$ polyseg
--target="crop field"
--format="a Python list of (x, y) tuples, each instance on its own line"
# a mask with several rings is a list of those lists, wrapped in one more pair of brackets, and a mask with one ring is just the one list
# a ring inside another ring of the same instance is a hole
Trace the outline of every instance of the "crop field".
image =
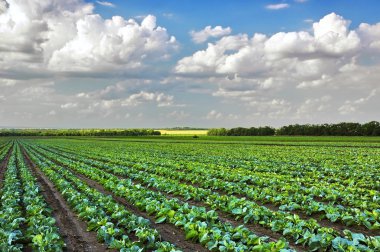
[(201, 138), (197, 139), (183, 138), (139, 138), (0, 138), (0, 251), (260, 251), (281, 252), (294, 251), (380, 251), (380, 142), (378, 137), (369, 142), (365, 138), (316, 141), (307, 143), (307, 139), (289, 138), (276, 141), (270, 138), (250, 142), (245, 138)]
[(190, 135), (207, 135), (208, 130), (171, 130), (159, 129), (161, 130), (157, 130), (163, 135), (185, 135), (183, 136)]

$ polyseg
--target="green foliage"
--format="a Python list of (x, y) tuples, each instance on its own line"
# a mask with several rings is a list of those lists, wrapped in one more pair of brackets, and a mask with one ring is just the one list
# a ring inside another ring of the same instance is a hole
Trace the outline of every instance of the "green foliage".
[(256, 127), (246, 128), (240, 127), (228, 129), (222, 128), (218, 128), (210, 129), (207, 133), (208, 136), (271, 136), (275, 135), (298, 136), (380, 136), (380, 123), (376, 121), (372, 121), (367, 123), (362, 124), (358, 123), (352, 123), (344, 122), (336, 124), (307, 124), (301, 125), (297, 124), (284, 126), (278, 129), (273, 128), (268, 126), (255, 128)]
[(263, 127), (259, 127), (257, 128), (253, 127), (249, 128), (245, 128), (241, 127), (228, 129), (222, 128), (218, 128), (210, 129), (207, 133), (208, 136), (271, 136), (275, 135), (275, 129), (271, 127), (267, 126)]
[[(96, 142), (52, 142), (42, 141), (38, 144), (28, 142), (28, 150), (46, 160), (53, 160), (96, 181), (120, 197), (124, 197), (133, 205), (155, 217), (156, 223), (172, 223), (184, 230), (186, 239), (199, 243), (211, 250), (230, 251), (232, 247), (239, 251), (254, 250), (261, 251), (288, 251), (287, 244), (269, 242), (263, 237), (259, 237), (243, 226), (234, 227), (221, 222), (216, 211), (221, 211), (236, 219), (240, 219), (247, 223), (255, 223), (281, 234), (288, 240), (307, 247), (311, 251), (329, 251), (334, 249), (333, 244), (340, 238), (353, 242), (355, 238), (347, 232), (342, 236), (332, 228), (321, 227), (315, 219), (303, 219), (286, 211), (293, 210), (301, 210), (309, 214), (323, 213), (322, 217), (331, 221), (352, 222), (375, 230), (378, 225), (378, 192), (371, 189), (363, 190), (354, 186), (346, 188), (345, 183), (351, 184), (351, 178), (358, 182), (363, 178), (363, 186), (377, 188), (379, 182), (369, 174), (374, 171), (372, 165), (377, 165), (376, 158), (367, 163), (368, 170), (358, 173), (356, 168), (331, 169), (330, 165), (335, 164), (336, 159), (322, 167), (315, 164), (320, 149), (315, 147), (316, 153), (307, 153), (306, 157), (312, 157), (313, 162), (305, 161), (305, 153), (300, 153), (300, 148), (292, 147), (298, 154), (289, 155), (289, 147), (282, 153), (275, 149), (276, 155), (266, 153), (274, 147), (253, 147), (260, 151), (252, 158), (242, 151), (248, 147), (244, 145), (231, 149), (226, 146), (226, 155), (220, 155), (224, 147), (217, 145), (182, 144), (174, 146), (159, 144), (155, 147), (136, 143), (120, 143), (120, 151), (114, 142), (113, 151), (109, 151), (109, 144)], [(168, 200), (160, 192), (167, 193), (188, 200), (201, 201), (213, 210), (209, 211), (201, 207), (191, 206), (175, 198)], [(378, 250), (377, 240), (370, 236), (364, 236), (364, 241), (354, 246), (371, 250)], [(273, 211), (254, 202), (258, 200), (278, 204), (282, 211)], [(326, 204), (314, 200), (315, 194), (331, 202)], [(365, 149), (365, 156), (377, 153), (377, 149), (369, 150)], [(335, 204), (339, 199), (345, 206)], [(342, 155), (342, 162), (348, 161)], [(246, 197), (237, 197), (233, 195), (245, 195)], [(128, 156), (123, 155), (123, 151), (128, 152)], [(146, 190), (152, 187), (157, 191)], [(346, 149), (348, 154), (354, 150)], [(227, 194), (215, 193), (216, 190)], [(208, 148), (207, 155), (202, 154)], [(166, 147), (171, 147), (169, 152)], [(314, 148), (304, 150), (309, 151)]]
[(299, 125), (298, 124), (285, 126), (282, 127), (276, 131), (276, 135), (294, 135), (317, 136), (380, 136), (380, 123), (376, 121), (372, 121), (367, 123), (362, 124), (358, 123), (352, 123), (344, 122), (336, 124), (325, 124), (315, 125), (311, 124)]
[[(226, 144), (203, 144), (202, 140), (180, 143), (158, 142), (143, 144), (138, 142), (46, 139), (20, 140), (32, 160), (54, 185), (80, 219), (87, 223), (88, 230), (97, 233), (97, 238), (111, 249), (122, 251), (178, 251), (175, 245), (162, 240), (158, 231), (150, 226), (149, 220), (133, 214), (123, 204), (119, 204), (112, 196), (101, 193), (79, 177), (86, 177), (98, 183), (115, 196), (123, 198), (127, 203), (148, 214), (158, 226), (165, 223), (174, 225), (183, 230), (185, 239), (197, 243), (212, 251), (293, 251), (289, 246), (290, 242), (301, 245), (308, 251), (380, 251), (380, 237), (348, 231), (354, 225), (373, 233), (380, 229), (380, 184), (378, 179), (379, 153), (378, 148), (319, 146), (263, 146), (240, 143)], [(1, 191), (0, 196), (6, 196), (1, 204), (12, 207), (7, 210), (0, 209), (0, 226), (8, 229), (0, 229), (0, 251), (20, 251), (26, 240), (35, 251), (60, 251), (64, 245), (57, 232), (50, 210), (44, 203), (34, 179), (23, 162), (20, 148), (16, 142), (7, 174), (10, 194), (5, 189)], [(320, 225), (314, 218), (301, 217), (294, 211), (309, 215), (316, 215), (321, 219), (346, 225), (347, 229), (343, 233)], [(246, 228), (251, 223), (280, 234), (283, 238), (273, 241), (264, 236), (258, 236), (253, 229)], [(0, 157), (4, 157), (10, 146), (7, 142), (0, 142)], [(234, 225), (222, 219), (227, 218), (243, 221), (245, 225)], [(264, 207), (266, 203), (277, 206), (279, 211)], [(22, 209), (25, 204), (24, 210), (17, 216), (17, 209)]]
[(0, 129), (0, 136), (147, 136), (158, 135), (162, 134), (158, 131), (149, 129)]

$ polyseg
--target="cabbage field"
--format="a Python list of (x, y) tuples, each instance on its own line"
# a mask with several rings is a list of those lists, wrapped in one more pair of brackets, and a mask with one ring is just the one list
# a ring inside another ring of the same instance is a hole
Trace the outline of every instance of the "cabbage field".
[(122, 138), (0, 138), (0, 251), (265, 251), (375, 251), (380, 251), (380, 140), (368, 142), (363, 138), (356, 141), (332, 138), (327, 141), (288, 140), (280, 141), (263, 140), (255, 141), (202, 136), (196, 139), (182, 137)]

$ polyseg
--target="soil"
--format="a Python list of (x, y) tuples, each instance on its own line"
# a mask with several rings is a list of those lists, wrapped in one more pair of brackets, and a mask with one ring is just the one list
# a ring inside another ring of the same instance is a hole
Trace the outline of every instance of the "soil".
[(13, 147), (11, 147), (3, 160), (1, 161), (0, 166), (0, 188), (2, 188), (3, 181), (5, 176), (6, 169), (9, 161), (10, 155), (11, 157), (12, 148)]
[(109, 251), (106, 246), (98, 242), (95, 232), (90, 232), (86, 231), (86, 225), (84, 221), (79, 220), (75, 214), (70, 209), (66, 202), (50, 181), (30, 159), (24, 148), (22, 148), (24, 159), (27, 165), (30, 169), (41, 187), (41, 192), (48, 204), (53, 209), (52, 215), (55, 219), (60, 232), (66, 243), (66, 251), (91, 252), (100, 252)]

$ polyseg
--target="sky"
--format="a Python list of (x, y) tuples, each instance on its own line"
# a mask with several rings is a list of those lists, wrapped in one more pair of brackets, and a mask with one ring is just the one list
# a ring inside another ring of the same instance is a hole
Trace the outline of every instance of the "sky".
[(121, 128), (206, 127), (269, 126), (278, 127), (289, 124), (353, 122), (366, 122), (380, 119), (380, 0), (279, 0), (275, 1), (231, 0), (111, 0), (107, 1), (73, 0), (0, 0), (0, 127), (87, 128)]

